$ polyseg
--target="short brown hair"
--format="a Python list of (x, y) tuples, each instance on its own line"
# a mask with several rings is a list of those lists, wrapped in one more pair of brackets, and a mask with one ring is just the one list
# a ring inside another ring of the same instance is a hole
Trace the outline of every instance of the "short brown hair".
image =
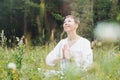
[(67, 18), (73, 18), (75, 22), (75, 23), (79, 25), (80, 23), (79, 17), (77, 17), (72, 15), (68, 15), (64, 18), (66, 19)]

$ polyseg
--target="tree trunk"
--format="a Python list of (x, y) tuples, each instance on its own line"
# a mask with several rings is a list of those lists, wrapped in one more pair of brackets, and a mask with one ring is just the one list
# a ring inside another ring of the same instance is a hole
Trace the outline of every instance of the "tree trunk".
[(54, 40), (55, 28), (51, 30), (50, 41), (54, 41)]
[(27, 26), (28, 22), (28, 19), (27, 21), (28, 16), (27, 11), (28, 7), (26, 6), (24, 14), (24, 38), (25, 42), (24, 40), (26, 48), (27, 52), (28, 51), (30, 46), (31, 37), (31, 33), (29, 32), (28, 31), (28, 24)]

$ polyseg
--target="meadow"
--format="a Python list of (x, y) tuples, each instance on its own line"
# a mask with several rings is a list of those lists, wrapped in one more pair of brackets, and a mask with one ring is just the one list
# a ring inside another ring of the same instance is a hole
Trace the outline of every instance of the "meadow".
[[(47, 74), (47, 77), (44, 73), (48, 70), (59, 70), (59, 66), (51, 67), (46, 65), (45, 62), (45, 58), (46, 56), (56, 44), (56, 43), (47, 44), (45, 45), (32, 47), (28, 50), (26, 50), (25, 46), (20, 40), (17, 47), (11, 49), (6, 47), (0, 47), (0, 80), (120, 80), (120, 54), (119, 47), (115, 46), (111, 44), (99, 46), (94, 48), (93, 50), (94, 56), (94, 62), (92, 66), (86, 71), (80, 71), (78, 72), (74, 67), (69, 69), (70, 70), (66, 72), (62, 77), (61, 79), (61, 74), (55, 75), (57, 74), (50, 74), (52, 75)], [(16, 69), (14, 69), (9, 66), (10, 63), (12, 63), (16, 65)]]

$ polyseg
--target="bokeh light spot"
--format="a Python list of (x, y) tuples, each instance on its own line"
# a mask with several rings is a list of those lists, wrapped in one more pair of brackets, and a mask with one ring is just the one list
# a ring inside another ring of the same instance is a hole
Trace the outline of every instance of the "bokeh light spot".
[(94, 31), (95, 38), (99, 40), (106, 41), (110, 41), (114, 42), (120, 40), (120, 25), (117, 23), (103, 22), (102, 23), (98, 23), (95, 28)]

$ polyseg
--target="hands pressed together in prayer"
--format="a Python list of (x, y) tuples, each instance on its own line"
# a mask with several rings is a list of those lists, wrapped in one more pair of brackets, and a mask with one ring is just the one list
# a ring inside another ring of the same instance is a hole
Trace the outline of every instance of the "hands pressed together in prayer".
[(72, 57), (70, 53), (69, 45), (67, 44), (65, 44), (62, 49), (62, 56), (63, 54), (62, 58), (57, 58), (59, 59), (54, 60), (54, 63), (56, 63), (62, 60), (67, 59), (65, 60), (70, 60)]
[(72, 56), (71, 56), (68, 44), (65, 44), (62, 50), (63, 52), (63, 59), (67, 59), (67, 60), (71, 59)]

